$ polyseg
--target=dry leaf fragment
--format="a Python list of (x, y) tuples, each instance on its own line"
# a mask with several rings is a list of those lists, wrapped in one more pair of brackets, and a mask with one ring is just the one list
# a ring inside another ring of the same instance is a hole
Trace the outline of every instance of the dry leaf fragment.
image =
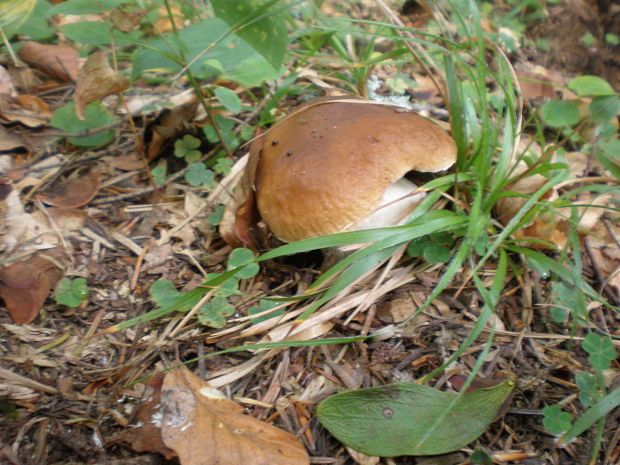
[(60, 208), (77, 208), (86, 205), (94, 198), (98, 191), (100, 186), (100, 177), (98, 172), (92, 170), (86, 174), (68, 181), (38, 196), (42, 201), (49, 205)]
[(80, 70), (78, 77), (75, 101), (76, 114), (80, 120), (84, 120), (84, 113), (86, 106), (90, 103), (110, 95), (119, 94), (129, 87), (129, 82), (127, 78), (118, 73), (110, 67), (107, 56), (102, 51), (96, 51), (88, 57), (87, 61)]
[(6, 95), (14, 98), (17, 94), (13, 81), (10, 75), (4, 66), (0, 66), (0, 95)]
[(19, 52), (19, 57), (25, 62), (31, 66), (45, 73), (54, 79), (60, 82), (69, 82), (76, 81), (78, 77), (79, 63), (79, 55), (76, 49), (72, 47), (63, 45), (47, 45), (34, 42), (25, 42), (22, 46)]
[(62, 256), (62, 252), (58, 249), (53, 249), (35, 254), (27, 259), (15, 262), (0, 269), (0, 296), (4, 301), (12, 320), (16, 324), (27, 324), (34, 320), (50, 292), (62, 277), (64, 273), (55, 265)]
[(12, 151), (19, 148), (26, 148), (26, 143), (19, 134), (17, 134), (13, 131), (9, 132), (4, 126), (0, 126), (0, 151)]
[[(22, 106), (18, 100), (9, 98), (9, 97), (0, 95), (0, 118), (2, 118), (8, 122), (18, 122), (32, 128), (39, 127), (48, 124), (50, 112), (43, 112)], [(31, 102), (26, 101), (29, 106)]]
[(164, 444), (162, 440), (159, 415), (161, 396), (161, 389), (164, 375), (160, 373), (148, 380), (148, 385), (153, 389), (153, 393), (148, 402), (141, 403), (137, 411), (135, 418), (135, 422), (138, 426), (125, 432), (122, 436), (121, 440), (125, 440), (131, 443), (131, 447), (136, 451), (141, 452), (149, 451), (159, 453), (169, 460), (177, 456), (175, 452)]
[(243, 407), (227, 399), (218, 391), (183, 367), (167, 374), (164, 379), (161, 399), (162, 411), (162, 437), (165, 444), (177, 452), (182, 465), (309, 465), (309, 458), (305, 449), (294, 435), (279, 429), (269, 424), (243, 414)]

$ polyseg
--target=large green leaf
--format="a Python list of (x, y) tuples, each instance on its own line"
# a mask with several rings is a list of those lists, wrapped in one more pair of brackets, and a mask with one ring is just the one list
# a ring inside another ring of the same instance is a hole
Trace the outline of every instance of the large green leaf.
[(288, 41), (284, 12), (273, 12), (281, 2), (277, 0), (211, 0), (216, 15), (234, 29), (240, 28), (235, 33), (242, 38), (264, 57), (276, 69), (280, 67), (286, 52)]
[(400, 383), (340, 393), (326, 399), (317, 407), (317, 414), (320, 421), (335, 437), (348, 446), (367, 455), (387, 457), (406, 455), (430, 455), (441, 454), (460, 449), (480, 436), (494, 419), (503, 403), (514, 388), (514, 380), (509, 378), (492, 387), (479, 389), (461, 395), (440, 391), (431, 387), (414, 383)]
[[(180, 57), (184, 56), (189, 61), (208, 49), (191, 67), (192, 72), (199, 78), (205, 78), (219, 76), (226, 79), (233, 79), (243, 85), (252, 86), (258, 85), (264, 80), (273, 80), (279, 76), (279, 71), (269, 64), (266, 59), (259, 54), (241, 38), (233, 34), (226, 35), (230, 27), (219, 18), (212, 18), (190, 26), (180, 31), (177, 40), (172, 33), (154, 40), (137, 50), (133, 59), (133, 68), (132, 75), (133, 79), (138, 79), (145, 72), (175, 73), (182, 69)], [(253, 63), (251, 68), (246, 67), (246, 63)], [(173, 56), (180, 58), (175, 62)]]

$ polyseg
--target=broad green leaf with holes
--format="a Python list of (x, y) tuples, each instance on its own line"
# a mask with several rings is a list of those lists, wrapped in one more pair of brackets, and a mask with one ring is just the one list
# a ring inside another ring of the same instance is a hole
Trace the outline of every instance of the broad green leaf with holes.
[(240, 28), (235, 33), (247, 42), (275, 68), (279, 68), (285, 55), (288, 42), (285, 13), (280, 9), (282, 2), (278, 0), (211, 0), (216, 16), (223, 20), (231, 27), (235, 29)]
[(317, 410), (318, 419), (334, 436), (349, 447), (370, 456), (391, 457), (405, 455), (437, 455), (460, 449), (480, 436), (495, 417), (514, 387), (514, 379), (508, 378), (491, 387), (479, 389), (460, 395), (441, 391), (431, 387), (414, 383), (397, 383), (389, 385), (345, 392), (329, 397), (320, 404)]

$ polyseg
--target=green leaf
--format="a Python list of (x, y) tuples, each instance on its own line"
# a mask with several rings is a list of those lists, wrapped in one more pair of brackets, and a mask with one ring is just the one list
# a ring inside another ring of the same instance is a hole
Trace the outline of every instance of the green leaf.
[(275, 69), (279, 68), (285, 55), (288, 43), (286, 21), (283, 11), (275, 12), (273, 6), (278, 4), (280, 0), (211, 0), (215, 14), (233, 28), (244, 27), (234, 33), (242, 38), (267, 60)]
[(82, 278), (77, 278), (73, 280), (71, 285), (72, 293), (79, 298), (83, 300), (88, 297), (90, 293), (89, 290), (86, 279)]
[(416, 239), (411, 241), (407, 249), (407, 253), (412, 257), (419, 257), (423, 255), (425, 248), (429, 246), (431, 242), (429, 237), (421, 237), (423, 238)]
[(591, 373), (585, 372), (580, 372), (575, 375), (575, 383), (579, 388), (579, 400), (584, 407), (590, 407), (601, 397), (598, 388), (596, 378)]
[(581, 416), (577, 419), (571, 429), (566, 432), (559, 440), (559, 444), (564, 444), (578, 436), (591, 426), (602, 418), (608, 413), (620, 405), (620, 387), (618, 387), (590, 408)]
[(164, 183), (166, 179), (166, 167), (163, 165), (158, 165), (151, 170), (151, 174), (156, 185), (158, 186)]
[(480, 465), (492, 465), (493, 463), (492, 457), (486, 452), (482, 450), (475, 450), (469, 458), (469, 462), (473, 464)]
[(232, 315), (235, 310), (234, 306), (230, 304), (226, 298), (221, 296), (213, 298), (200, 308), (197, 314), (199, 322), (204, 325), (216, 328), (222, 328), (226, 323), (226, 317)]
[(215, 226), (219, 225), (222, 219), (224, 210), (224, 206), (220, 205), (211, 213), (207, 216), (208, 221), (211, 226)]
[[(48, 24), (47, 17), (47, 13), (52, 6), (47, 0), (38, 0), (35, 5), (33, 11), (23, 23), (17, 21), (3, 26), (6, 37), (10, 39), (14, 34), (18, 33), (23, 36), (28, 36), (30, 40), (38, 41), (45, 41), (53, 36), (55, 32), (53, 28)], [(3, 8), (0, 5), (0, 10)]]
[[(264, 80), (272, 80), (280, 75), (280, 71), (273, 67), (248, 44), (239, 37), (233, 34), (226, 36), (229, 29), (225, 22), (218, 18), (212, 18), (190, 26), (180, 31), (178, 35), (178, 40), (173, 40), (174, 34), (166, 34), (162, 37), (148, 42), (146, 47), (140, 47), (133, 56), (132, 79), (137, 80), (146, 72), (167, 73), (174, 73), (180, 71), (183, 65), (180, 58), (184, 53), (187, 60), (191, 60), (207, 49), (209, 50), (189, 68), (197, 77), (204, 79), (219, 76), (225, 79), (230, 79), (250, 87), (259, 85)], [(241, 72), (246, 60), (252, 60), (251, 69)]]
[(214, 178), (214, 174), (211, 170), (207, 169), (204, 163), (190, 163), (188, 166), (188, 171), (185, 175), (185, 178), (189, 184), (195, 187), (204, 186), (208, 188), (212, 188), (215, 187), (216, 183)]
[[(259, 307), (253, 307), (248, 310), (248, 315), (252, 315), (264, 312), (268, 310), (272, 309), (281, 305), (281, 302), (274, 301), (265, 299), (259, 299)], [(250, 320), (252, 324), (256, 324), (274, 317), (279, 316), (285, 313), (285, 309), (283, 308), (276, 311), (271, 312), (256, 318)]]
[[(224, 280), (220, 285), (218, 289), (215, 293), (216, 296), (227, 297), (240, 294), (238, 287), (238, 279), (233, 275)], [(210, 273), (206, 275), (207, 281), (211, 281), (221, 276), (223, 274), (215, 273)]]
[(200, 159), (202, 155), (200, 151), (195, 149), (201, 145), (200, 140), (190, 135), (186, 135), (181, 139), (175, 141), (174, 148), (174, 153), (176, 157), (180, 158), (184, 158), (187, 163), (193, 163)]
[(561, 323), (565, 322), (569, 312), (569, 309), (578, 309), (577, 289), (573, 286), (571, 286), (564, 282), (559, 282), (552, 285), (553, 295), (553, 303), (558, 306), (551, 307), (551, 314), (552, 318), (555, 323)]
[(317, 413), (320, 422), (338, 439), (349, 447), (370, 456), (391, 457), (405, 455), (430, 455), (441, 454), (460, 449), (480, 436), (495, 417), (501, 406), (514, 388), (514, 380), (507, 379), (490, 388), (479, 389), (463, 394), (453, 394), (415, 383), (402, 383), (345, 392), (329, 397), (318, 406)]
[(609, 83), (598, 76), (586, 75), (584, 76), (580, 76), (573, 79), (568, 83), (568, 88), (572, 90), (580, 96), (602, 96), (617, 95)]
[[(88, 105), (84, 114), (85, 120), (78, 119), (75, 113), (75, 107), (74, 102), (70, 102), (62, 107), (58, 108), (53, 114), (50, 122), (51, 126), (58, 128), (68, 133), (79, 133), (109, 125), (116, 121), (116, 120), (103, 106), (100, 102), (94, 102)], [(74, 145), (94, 147), (99, 146), (109, 143), (114, 137), (114, 130), (106, 130), (87, 136), (73, 137), (69, 137), (68, 141)]]
[(544, 417), (543, 418), (543, 424), (546, 429), (553, 434), (560, 434), (570, 429), (572, 425), (572, 418), (570, 414), (562, 411), (558, 405), (552, 405), (550, 406), (546, 406), (543, 410)]
[(620, 159), (620, 140), (616, 139), (610, 139), (612, 140), (601, 141), (599, 145), (600, 149), (607, 155), (616, 159)]
[(617, 116), (620, 111), (620, 97), (616, 96), (595, 97), (590, 103), (589, 108), (590, 114), (593, 120), (600, 123), (604, 123), (613, 119)]
[(227, 270), (231, 270), (240, 267), (245, 267), (236, 272), (235, 276), (240, 279), (247, 279), (256, 275), (259, 271), (259, 266), (255, 261), (254, 253), (250, 250), (245, 248), (236, 248), (231, 253), (228, 259)]
[(610, 338), (605, 336), (600, 336), (595, 333), (591, 332), (585, 338), (582, 344), (583, 349), (589, 354), (588, 360), (594, 369), (605, 370), (611, 367), (611, 362), (617, 358), (617, 353)]
[(578, 104), (573, 101), (549, 100), (541, 107), (541, 116), (543, 120), (548, 126), (556, 128), (573, 126), (579, 122), (580, 118)]
[(74, 42), (81, 44), (96, 45), (104, 45), (111, 44), (114, 38), (115, 44), (131, 44), (136, 40), (131, 37), (137, 33), (128, 34), (112, 29), (109, 23), (96, 22), (92, 21), (83, 21), (81, 22), (71, 23), (60, 26), (61, 32)]
[(213, 167), (214, 171), (220, 174), (224, 175), (228, 175), (230, 172), (233, 165), (233, 160), (229, 158), (223, 157), (218, 159), (216, 163)]
[(424, 249), (423, 256), (426, 261), (431, 264), (444, 263), (450, 260), (451, 256), (451, 252), (449, 248), (443, 245), (437, 243), (433, 243)]
[(85, 278), (76, 278), (74, 281), (69, 278), (63, 278), (58, 283), (55, 290), (55, 299), (57, 303), (71, 307), (78, 307), (89, 294), (89, 292)]
[(76, 15), (99, 14), (116, 8), (127, 2), (127, 0), (67, 0), (52, 7), (49, 11), (49, 15)]
[(214, 89), (214, 94), (226, 109), (234, 114), (236, 114), (240, 112), (242, 108), (242, 104), (240, 99), (237, 94), (233, 91), (229, 89), (224, 87), (216, 86)]
[(171, 304), (176, 301), (181, 294), (170, 281), (163, 279), (159, 279), (151, 286), (149, 290), (149, 294), (151, 298), (158, 306), (162, 307)]

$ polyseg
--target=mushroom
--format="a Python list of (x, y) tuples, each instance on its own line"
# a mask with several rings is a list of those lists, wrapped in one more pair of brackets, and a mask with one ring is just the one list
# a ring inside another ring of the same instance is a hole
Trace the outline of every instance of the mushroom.
[(417, 187), (403, 176), (410, 171), (436, 172), (448, 169), (456, 161), (456, 146), (447, 132), (429, 120), (412, 111), (391, 105), (353, 97), (318, 98), (301, 106), (253, 142), (245, 175), (239, 191), (227, 206), (222, 227), (222, 236), (230, 243), (247, 242), (247, 225), (254, 222), (248, 212), (256, 207), (258, 214), (273, 234), (282, 241), (288, 242), (346, 231), (396, 225), (403, 222), (421, 199), (420, 194), (412, 196)]

